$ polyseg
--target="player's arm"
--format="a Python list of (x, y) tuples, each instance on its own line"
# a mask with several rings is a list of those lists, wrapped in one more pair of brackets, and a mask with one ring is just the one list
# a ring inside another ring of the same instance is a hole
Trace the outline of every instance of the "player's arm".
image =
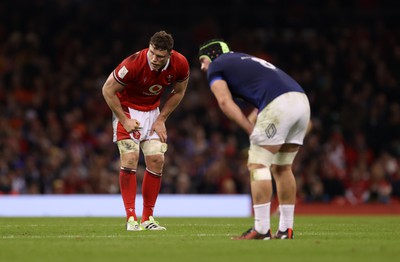
[(257, 119), (258, 109), (259, 108), (254, 108), (251, 113), (247, 116), (248, 120), (254, 125), (255, 125)]
[(153, 124), (151, 131), (151, 135), (154, 131), (155, 132), (159, 135), (162, 142), (166, 142), (167, 136), (166, 130), (165, 123), (169, 116), (176, 108), (180, 103), (184, 96), (186, 91), (189, 79), (188, 77), (187, 79), (181, 82), (177, 82), (174, 84), (174, 88), (171, 94), (166, 101), (162, 108), (160, 112), (160, 114), (156, 120)]
[(215, 80), (211, 86), (211, 90), (215, 96), (218, 102), (219, 107), (223, 111), (226, 116), (232, 120), (242, 128), (244, 129), (247, 134), (251, 134), (253, 130), (254, 126), (244, 114), (237, 104), (232, 100), (232, 95), (225, 80)]
[(184, 96), (186, 91), (189, 79), (188, 77), (187, 79), (181, 82), (176, 82), (170, 96), (168, 98), (163, 106), (163, 107), (158, 118), (164, 121), (165, 122), (169, 116), (175, 109), (180, 103)]
[(130, 119), (124, 112), (121, 105), (119, 98), (117, 97), (117, 93), (123, 90), (124, 86), (117, 82), (114, 78), (112, 72), (104, 84), (102, 88), (102, 93), (105, 100), (109, 107), (118, 119), (119, 121), (124, 127), (128, 132), (132, 132), (134, 130), (139, 128), (140, 123), (135, 119)]

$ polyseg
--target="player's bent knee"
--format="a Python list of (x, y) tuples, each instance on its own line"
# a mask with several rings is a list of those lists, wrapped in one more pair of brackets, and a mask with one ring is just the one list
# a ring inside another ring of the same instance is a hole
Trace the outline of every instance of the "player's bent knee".
[(141, 143), (141, 147), (145, 156), (150, 155), (164, 155), (164, 154), (167, 150), (168, 147), (166, 143), (162, 143), (161, 141), (157, 140), (148, 140)]
[(267, 167), (263, 167), (265, 168), (261, 168), (255, 169), (250, 171), (251, 181), (269, 180), (271, 180), (272, 179), (270, 169)]
[(277, 165), (292, 165), (296, 156), (298, 152), (299, 151), (294, 151), (296, 152), (279, 152), (273, 156), (272, 164)]
[(148, 155), (144, 158), (146, 158), (146, 162), (147, 166), (156, 169), (162, 169), (162, 168), (164, 164), (164, 155), (160, 154), (156, 155), (152, 154), (154, 155)]

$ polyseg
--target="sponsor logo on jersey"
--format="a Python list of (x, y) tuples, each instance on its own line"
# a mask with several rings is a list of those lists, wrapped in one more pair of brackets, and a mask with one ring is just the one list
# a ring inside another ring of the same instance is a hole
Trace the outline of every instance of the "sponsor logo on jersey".
[(118, 76), (123, 79), (128, 72), (127, 68), (124, 66), (118, 71)]
[(150, 95), (156, 95), (160, 94), (160, 93), (163, 88), (161, 85), (154, 85), (149, 87), (148, 91), (144, 91), (143, 94)]

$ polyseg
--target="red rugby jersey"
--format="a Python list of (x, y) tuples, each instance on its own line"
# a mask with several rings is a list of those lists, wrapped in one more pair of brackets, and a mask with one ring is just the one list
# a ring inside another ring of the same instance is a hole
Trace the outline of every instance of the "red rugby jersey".
[(177, 51), (173, 50), (166, 66), (161, 71), (151, 70), (147, 57), (148, 47), (124, 59), (116, 68), (113, 72), (114, 79), (126, 88), (117, 94), (120, 100), (122, 106), (126, 106), (141, 111), (151, 111), (159, 106), (162, 93), (175, 82), (180, 82), (186, 80), (189, 76), (189, 65), (187, 59)]

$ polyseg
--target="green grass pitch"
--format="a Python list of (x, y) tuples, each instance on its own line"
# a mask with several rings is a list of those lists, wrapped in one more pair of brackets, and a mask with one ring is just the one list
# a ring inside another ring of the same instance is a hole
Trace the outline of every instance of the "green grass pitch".
[[(256, 261), (305, 261), (309, 262), (348, 261), (356, 262), (375, 261), (400, 261), (400, 216), (296, 216), (295, 240), (245, 241), (230, 240), (231, 236), (237, 235), (248, 229), (253, 223), (253, 218), (161, 218), (156, 219), (168, 230), (156, 232), (152, 231), (126, 232), (124, 218), (53, 218), (20, 218), (0, 217), (0, 261), (9, 262), (53, 261), (58, 262), (64, 261), (73, 262), (85, 261), (110, 262), (128, 261), (132, 262), (173, 261), (213, 261), (224, 262), (241, 261), (245, 262)], [(274, 232), (277, 227), (277, 217), (273, 217), (271, 223)]]

